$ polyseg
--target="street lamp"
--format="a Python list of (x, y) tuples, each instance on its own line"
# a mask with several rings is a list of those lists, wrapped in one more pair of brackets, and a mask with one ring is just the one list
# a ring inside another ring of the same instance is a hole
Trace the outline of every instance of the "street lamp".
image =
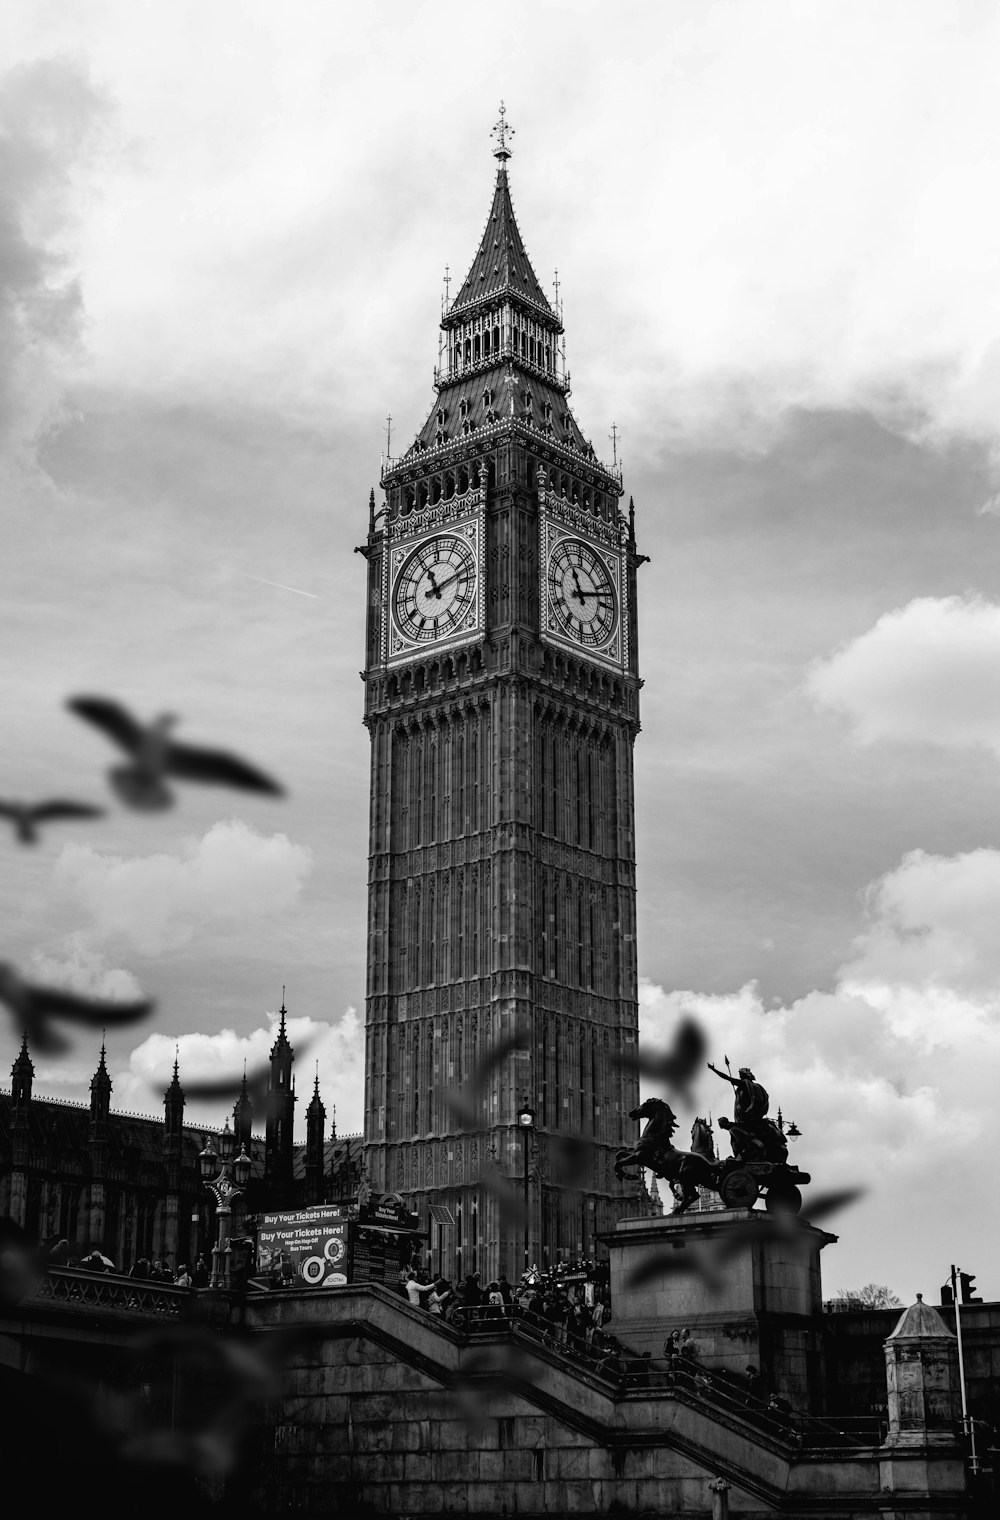
[(801, 1132), (794, 1121), (790, 1121), (786, 1122), (779, 1106), (777, 1118), (778, 1129), (786, 1139), (793, 1141), (801, 1137)]
[(252, 1163), (242, 1143), (238, 1156), (233, 1157), (234, 1138), (227, 1122), (221, 1141), (222, 1158), (213, 1150), (210, 1138), (198, 1156), (199, 1170), (201, 1182), (215, 1197), (218, 1222), (218, 1239), (212, 1250), (212, 1268), (210, 1285), (215, 1288), (231, 1286), (232, 1247), (230, 1241), (232, 1201), (244, 1193), (249, 1179)]
[(529, 1257), (529, 1136), (534, 1126), (535, 1114), (526, 1097), (517, 1113), (517, 1122), (522, 1134), (523, 1148), (523, 1185), (524, 1231), (523, 1249), (524, 1255), (524, 1273), (528, 1272), (530, 1266)]

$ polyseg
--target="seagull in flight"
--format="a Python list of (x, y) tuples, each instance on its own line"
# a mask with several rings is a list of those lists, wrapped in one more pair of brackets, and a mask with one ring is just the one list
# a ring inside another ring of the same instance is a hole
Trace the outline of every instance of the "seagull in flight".
[(0, 816), (12, 821), (18, 840), (24, 844), (35, 844), (38, 840), (38, 825), (56, 820), (104, 817), (104, 810), (88, 805), (67, 800), (56, 799), (35, 804), (27, 804), (0, 800)]
[(239, 757), (225, 752), (179, 744), (171, 740), (170, 731), (179, 720), (172, 714), (163, 714), (148, 725), (141, 724), (119, 703), (100, 697), (74, 697), (66, 703), (69, 709), (101, 730), (130, 757), (132, 764), (112, 767), (108, 774), (112, 788), (127, 806), (146, 812), (167, 809), (175, 802), (165, 778), (227, 786), (278, 796), (284, 795), (281, 785)]
[(17, 1028), (24, 1030), (33, 1048), (41, 1053), (58, 1053), (69, 1049), (70, 1042), (50, 1027), (49, 1020), (61, 1019), (101, 1028), (138, 1021), (152, 1013), (155, 1004), (148, 1000), (126, 1002), (92, 999), (63, 989), (39, 986), (26, 982), (10, 964), (0, 962), (0, 1003), (8, 1009)]

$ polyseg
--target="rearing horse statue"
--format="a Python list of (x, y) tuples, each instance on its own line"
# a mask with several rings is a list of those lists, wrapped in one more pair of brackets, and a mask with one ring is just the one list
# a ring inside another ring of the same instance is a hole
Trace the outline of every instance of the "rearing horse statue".
[(677, 1201), (672, 1213), (682, 1213), (697, 1199), (699, 1186), (713, 1188), (715, 1184), (715, 1168), (704, 1152), (683, 1152), (673, 1147), (672, 1136), (677, 1126), (676, 1117), (668, 1104), (659, 1098), (649, 1098), (629, 1113), (629, 1118), (649, 1120), (634, 1150), (621, 1149), (616, 1153), (615, 1174), (621, 1179), (630, 1174), (625, 1169), (633, 1166), (651, 1171), (659, 1178), (679, 1187), (672, 1190)]

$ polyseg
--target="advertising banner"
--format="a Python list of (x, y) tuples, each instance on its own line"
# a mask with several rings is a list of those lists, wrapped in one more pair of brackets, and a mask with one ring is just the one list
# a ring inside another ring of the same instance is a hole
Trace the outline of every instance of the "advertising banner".
[(257, 1244), (257, 1269), (259, 1274), (279, 1277), (285, 1286), (332, 1287), (348, 1283), (348, 1221), (338, 1208), (324, 1207), (292, 1212), (266, 1213), (259, 1216)]
[(360, 1223), (375, 1225), (385, 1228), (411, 1232), (419, 1229), (418, 1215), (408, 1210), (399, 1194), (391, 1193), (379, 1196), (371, 1194), (359, 1208), (358, 1217)]

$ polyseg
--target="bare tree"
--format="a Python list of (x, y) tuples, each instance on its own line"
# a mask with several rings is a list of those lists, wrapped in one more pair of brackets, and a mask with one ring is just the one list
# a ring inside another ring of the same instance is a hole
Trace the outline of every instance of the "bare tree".
[(885, 1284), (869, 1283), (856, 1290), (838, 1290), (832, 1301), (837, 1310), (878, 1309), (902, 1307), (902, 1300)]

